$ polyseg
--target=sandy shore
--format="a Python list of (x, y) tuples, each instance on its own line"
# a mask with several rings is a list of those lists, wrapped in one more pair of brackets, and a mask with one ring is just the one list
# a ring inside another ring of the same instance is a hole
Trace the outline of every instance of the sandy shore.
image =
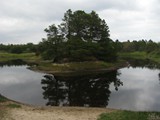
[[(116, 110), (111, 109), (101, 108), (93, 108), (75, 107), (35, 107), (26, 105), (22, 105), (20, 104), (21, 107), (19, 108), (11, 108), (7, 107), (5, 110), (7, 111), (3, 120), (97, 120), (97, 119), (101, 113), (103, 113), (115, 111)], [(16, 104), (18, 103), (11, 102), (7, 102), (5, 106), (8, 104)], [(2, 106), (1, 104), (0, 106)], [(4, 104), (3, 105), (4, 107)]]

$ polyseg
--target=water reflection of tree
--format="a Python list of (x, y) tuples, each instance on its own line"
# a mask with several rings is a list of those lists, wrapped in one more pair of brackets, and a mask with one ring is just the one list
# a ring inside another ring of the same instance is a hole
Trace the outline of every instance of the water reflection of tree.
[(31, 65), (36, 65), (38, 64), (33, 62), (27, 63), (28, 62), (21, 60), (23, 59), (14, 59), (12, 60), (0, 62), (0, 67), (9, 66), (7, 67), (14, 66), (19, 66), (26, 65), (33, 66)]
[(145, 60), (139, 59), (130, 59), (128, 58), (125, 60), (129, 61), (129, 62), (133, 68), (139, 67), (153, 69), (159, 69), (160, 67), (160, 65), (157, 63), (149, 59), (143, 59)]
[(24, 61), (20, 59), (13, 59), (15, 60), (3, 61), (5, 62), (0, 62), (0, 67), (9, 66), (9, 67), (12, 66), (17, 66), (26, 65), (28, 64)]
[(65, 98), (65, 90), (66, 89), (62, 88), (63, 84), (61, 81), (55, 79), (53, 75), (45, 75), (44, 78), (46, 79), (42, 79), (41, 83), (46, 85), (47, 86), (43, 86), (42, 89), (44, 90), (43, 95), (44, 95), (44, 99), (48, 99), (48, 101), (47, 105), (58, 105), (60, 104), (60, 100), (66, 99)]
[(112, 72), (103, 74), (102, 74), (83, 76), (66, 77), (49, 75), (45, 75), (44, 78), (41, 83), (42, 83), (44, 92), (43, 93), (45, 99), (48, 99), (48, 101), (47, 105), (61, 105), (80, 106), (85, 106), (85, 105), (94, 107), (99, 106), (104, 107), (108, 105), (108, 103), (111, 92), (109, 88), (111, 83), (114, 83), (115, 89), (118, 90), (118, 87), (123, 84), (122, 83), (118, 78), (117, 80), (117, 71)]
[(158, 75), (159, 79), (159, 84), (160, 82), (160, 72)]

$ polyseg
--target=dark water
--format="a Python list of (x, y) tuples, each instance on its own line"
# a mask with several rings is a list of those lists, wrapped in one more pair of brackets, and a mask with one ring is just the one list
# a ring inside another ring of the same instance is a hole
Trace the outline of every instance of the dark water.
[(112, 85), (116, 91), (117, 90), (119, 89), (117, 88), (123, 84), (118, 78), (117, 80), (117, 71), (112, 71), (114, 72), (107, 73), (90, 75), (86, 76), (81, 76), (63, 77), (59, 76), (45, 75), (45, 77), (42, 81), (42, 87), (44, 91), (43, 94), (45, 99), (46, 98), (48, 100), (47, 105), (54, 105), (77, 106), (82, 106), (101, 107), (105, 107), (109, 104), (108, 103), (111, 93), (110, 86), (113, 82), (114, 85)]
[(68, 106), (80, 106), (103, 107), (107, 107), (123, 109), (134, 110), (141, 110), (160, 111), (160, 101), (159, 103), (160, 95), (160, 70), (155, 66), (147, 64), (141, 66), (138, 62), (137, 66), (133, 61), (132, 66), (121, 69), (117, 71), (113, 71), (108, 73), (97, 73), (89, 75), (73, 76), (59, 76), (47, 75), (40, 73), (34, 72), (27, 69), (27, 65), (23, 64), (15, 64), (17, 65), (10, 64), (10, 66), (7, 64), (3, 65), (3, 67), (0, 67), (0, 93), (5, 96), (11, 99), (21, 102), (34, 105), (45, 105)]

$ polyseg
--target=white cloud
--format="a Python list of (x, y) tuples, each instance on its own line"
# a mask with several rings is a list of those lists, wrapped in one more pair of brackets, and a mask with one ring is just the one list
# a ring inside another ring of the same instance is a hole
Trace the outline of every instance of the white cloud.
[(44, 34), (43, 29), (53, 23), (59, 23), (63, 17), (65, 11), (71, 8), (73, 11), (79, 9), (84, 10), (87, 12), (94, 10), (99, 14), (101, 18), (105, 19), (110, 29), (111, 33), (111, 38), (113, 39), (126, 40), (131, 39), (129, 40), (136, 39), (152, 39), (156, 41), (160, 41), (158, 33), (159, 35), (160, 28), (158, 27), (160, 24), (160, 17), (159, 13), (160, 9), (159, 5), (160, 3), (158, 0), (122, 0), (124, 1), (116, 0), (75, 0), (34, 0), (5, 0), (0, 2), (0, 43), (23, 43), (32, 42), (36, 43), (40, 41), (42, 37), (45, 37), (45, 32)]
[(154, 14), (152, 9), (157, 6), (152, 0), (147, 1), (142, 0), (137, 3), (137, 8), (139, 8), (140, 9), (129, 11), (131, 10), (124, 10), (120, 11), (117, 9), (107, 9), (99, 12), (99, 13), (107, 22), (110, 28), (111, 32), (111, 37), (114, 39), (126, 40), (130, 39), (131, 40), (148, 39), (152, 39), (156, 41), (160, 41), (158, 33), (160, 30), (160, 28), (158, 27), (160, 24), (160, 22), (156, 20), (158, 19), (156, 18), (160, 16), (154, 17), (153, 17), (155, 13)]

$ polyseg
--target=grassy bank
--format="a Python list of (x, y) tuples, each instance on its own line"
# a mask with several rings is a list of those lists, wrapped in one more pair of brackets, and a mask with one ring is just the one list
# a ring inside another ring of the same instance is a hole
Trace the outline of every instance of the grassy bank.
[(31, 68), (30, 69), (38, 71), (41, 71), (49, 73), (60, 74), (77, 72), (81, 73), (85, 71), (88, 72), (88, 71), (91, 72), (103, 71), (112, 70), (119, 68), (123, 66), (125, 66), (125, 61), (121, 60), (124, 59), (129, 58), (134, 59), (138, 59), (143, 60), (148, 59), (157, 63), (158, 64), (160, 64), (160, 55), (155, 54), (157, 53), (152, 53), (148, 54), (145, 52), (135, 52), (119, 53), (119, 59), (122, 59), (114, 63), (109, 63), (101, 61), (96, 61), (78, 62), (73, 62), (60, 64), (52, 63), (52, 61), (45, 61), (40, 58), (40, 57), (35, 55), (35, 53), (28, 53), (18, 54), (4, 53), (0, 52), (0, 62), (8, 61), (10, 60), (17, 59), (21, 59), (27, 62), (33, 62), (37, 64), (37, 66), (31, 66)]
[(11, 101), (3, 96), (1, 94), (0, 97), (0, 120), (14, 120), (10, 118), (9, 115), (10, 115), (9, 110), (17, 108), (21, 108), (21, 105), (15, 102)]
[(6, 113), (5, 107), (3, 106), (1, 102), (0, 103), (0, 118), (3, 119)]
[(37, 66), (31, 66), (30, 69), (38, 71), (41, 71), (49, 73), (59, 74), (77, 72), (83, 72), (84, 74), (84, 71), (96, 72), (99, 71), (104, 71), (116, 69), (120, 67), (124, 66), (125, 62), (126, 61), (118, 61), (115, 63), (109, 63), (101, 61), (96, 61), (78, 62), (74, 62), (59, 64), (54, 63), (51, 61), (45, 61), (41, 59), (41, 57), (35, 55), (35, 53), (28, 53), (16, 54), (6, 53), (0, 52), (0, 62), (8, 61), (16, 59), (21, 59), (26, 62), (32, 62), (37, 64)]
[(6, 101), (7, 103), (7, 99), (4, 97), (0, 95), (0, 119), (2, 119), (3, 120), (6, 115), (7, 115), (7, 111), (6, 108), (7, 108), (5, 104)]
[(94, 61), (78, 62), (74, 62), (59, 64), (54, 63), (47, 61), (43, 61), (39, 62), (38, 66), (32, 66), (31, 69), (37, 71), (43, 71), (47, 73), (60, 74), (68, 74), (68, 75), (73, 73), (76, 74), (74, 73), (82, 74), (80, 73), (84, 74), (98, 72), (104, 72), (118, 69), (119, 68), (126, 65), (126, 62), (124, 61), (119, 61), (115, 63), (109, 63), (101, 61)]
[(160, 112), (141, 112), (125, 111), (116, 111), (114, 112), (101, 114), (98, 120), (160, 120)]
[(40, 57), (38, 57), (34, 54), (36, 53), (28, 53), (16, 54), (8, 53), (0, 52), (0, 62), (2, 62), (16, 59), (21, 59), (25, 61), (32, 62), (33, 60), (33, 62), (41, 60), (40, 59)]
[(119, 52), (119, 57), (122, 58), (130, 58), (141, 59), (145, 59), (149, 58), (148, 54), (145, 52), (121, 52), (120, 54)]
[(49, 107), (35, 106), (27, 105), (15, 102), (11, 100), (6, 99), (1, 96), (0, 95), (0, 99), (4, 99), (1, 101), (0, 102), (0, 120), (38, 120), (83, 120), (96, 120), (100, 114), (110, 112), (115, 111), (115, 110), (103, 108), (95, 108), (77, 107), (57, 107), (55, 106)]
[(157, 63), (158, 64), (160, 64), (160, 55), (154, 52), (149, 53), (143, 52), (127, 52), (123, 53), (119, 53), (119, 56), (121, 59), (130, 58), (143, 60), (148, 59)]
[(30, 106), (14, 102), (4, 98), (0, 98), (4, 100), (0, 101), (0, 120), (21, 120), (22, 118), (25, 120), (31, 119), (35, 120), (40, 119), (38, 120), (42, 120), (46, 119), (47, 120), (60, 118), (58, 119), (76, 120), (74, 119), (80, 120), (83, 118), (84, 120), (88, 119), (101, 120), (159, 120), (160, 118), (160, 112), (137, 112), (133, 111), (117, 110), (110, 109), (104, 108), (95, 108), (75, 107), (40, 107)]

